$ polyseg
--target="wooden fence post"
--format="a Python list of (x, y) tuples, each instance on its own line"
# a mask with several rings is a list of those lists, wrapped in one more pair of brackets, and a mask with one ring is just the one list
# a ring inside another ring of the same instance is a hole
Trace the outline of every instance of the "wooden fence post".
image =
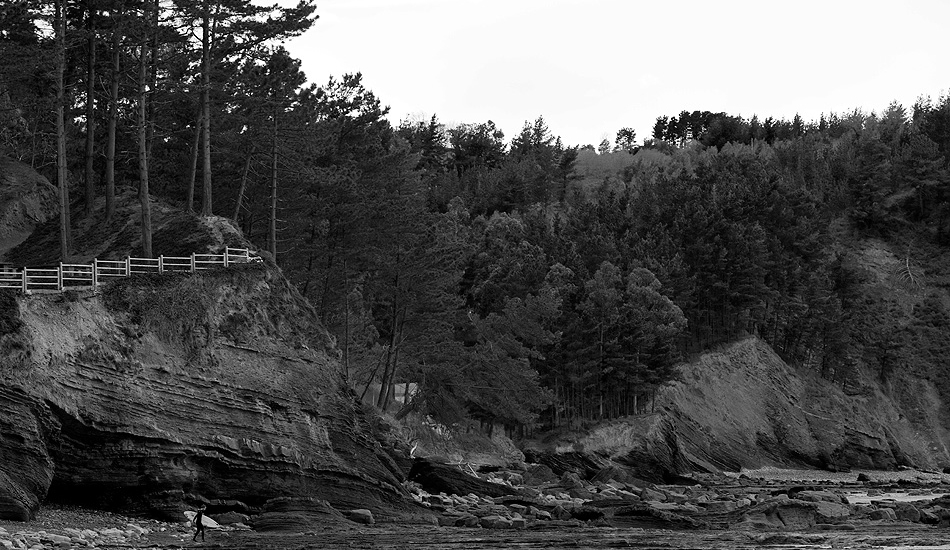
[(125, 271), (125, 276), (128, 277), (131, 275), (131, 270), (130, 272), (131, 266), (131, 257), (127, 256), (126, 260)]
[(192, 253), (190, 257), (190, 268), (192, 273), (196, 272), (196, 268), (195, 253)]
[(57, 273), (57, 291), (62, 292), (63, 290), (63, 263), (60, 261)]
[(226, 246), (223, 261), (223, 265), (226, 269), (227, 268), (229, 263), (229, 250)]
[(98, 287), (98, 259), (94, 258), (92, 265), (92, 284), (93, 288)]
[(158, 269), (160, 274), (163, 273), (164, 269), (163, 262), (163, 255), (160, 255), (158, 259)]
[(27, 269), (25, 266), (22, 271), (22, 289), (24, 294), (28, 294), (28, 278)]

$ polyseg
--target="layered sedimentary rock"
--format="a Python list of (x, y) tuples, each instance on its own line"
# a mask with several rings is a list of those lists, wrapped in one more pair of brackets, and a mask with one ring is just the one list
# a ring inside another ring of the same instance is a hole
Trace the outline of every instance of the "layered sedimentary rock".
[(223, 511), (231, 501), (237, 510), (258, 509), (270, 498), (290, 496), (319, 498), (342, 510), (369, 508), (381, 519), (410, 511), (400, 483), (402, 475), (380, 441), (377, 430), (343, 380), (330, 339), (313, 310), (274, 267), (250, 266), (200, 274), (142, 276), (110, 283), (97, 292), (0, 297), (0, 434), (0, 517), (26, 519), (44, 498), (139, 514), (178, 519), (186, 505), (206, 501)]
[[(947, 453), (938, 435), (939, 424), (911, 424), (901, 405), (872, 387), (857, 395), (845, 394), (840, 387), (790, 368), (764, 341), (750, 337), (715, 352), (710, 352), (683, 367), (682, 380), (663, 390), (658, 398), (655, 413), (604, 423), (576, 441), (563, 442), (558, 454), (576, 448), (630, 467), (636, 476), (657, 481), (688, 471), (731, 471), (768, 465), (788, 465), (817, 467), (891, 469), (901, 466), (936, 468), (948, 462)], [(905, 383), (918, 385), (914, 411), (937, 418), (943, 406), (926, 380), (910, 379)]]

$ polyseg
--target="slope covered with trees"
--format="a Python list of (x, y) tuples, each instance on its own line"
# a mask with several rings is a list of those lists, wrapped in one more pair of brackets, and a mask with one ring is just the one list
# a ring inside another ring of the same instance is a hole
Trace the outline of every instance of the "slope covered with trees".
[[(632, 128), (620, 128), (614, 145), (567, 146), (539, 116), (509, 140), (490, 120), (447, 127), (436, 118), (390, 123), (387, 109), (356, 73), (309, 85), (298, 61), (277, 43), (310, 27), (316, 18), (311, 1), (281, 9), (238, 0), (183, 1), (92, 0), (46, 3), (18, 0), (0, 10), (0, 147), (4, 154), (28, 163), (62, 184), (62, 256), (70, 255), (70, 229), (112, 216), (116, 185), (140, 190), (144, 255), (148, 250), (150, 195), (177, 202), (188, 211), (230, 216), (261, 249), (267, 251), (318, 311), (336, 340), (352, 385), (365, 396), (378, 384), (377, 406), (392, 407), (395, 383), (416, 382), (422, 389), (410, 406), (448, 423), (474, 418), (516, 426), (550, 426), (648, 411), (655, 390), (676, 377), (675, 364), (689, 355), (744, 335), (756, 333), (793, 364), (846, 387), (870, 373), (886, 386), (903, 370), (934, 377), (950, 354), (943, 329), (950, 312), (942, 274), (950, 232), (950, 97), (920, 101), (910, 110), (893, 104), (880, 113), (851, 112), (814, 121), (763, 119), (692, 110), (658, 118), (652, 136), (639, 146)], [(914, 299), (910, 306), (870, 294), (855, 242), (871, 237), (907, 251), (899, 279)]]

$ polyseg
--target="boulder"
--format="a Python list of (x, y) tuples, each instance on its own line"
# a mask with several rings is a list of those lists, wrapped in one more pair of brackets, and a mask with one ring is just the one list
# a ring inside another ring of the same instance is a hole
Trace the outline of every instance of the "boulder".
[(505, 517), (498, 515), (489, 515), (491, 516), (486, 516), (480, 519), (480, 526), (484, 528), (493, 529), (508, 529), (512, 528), (512, 521)]
[(925, 524), (932, 525), (937, 525), (940, 521), (940, 517), (934, 513), (929, 509), (919, 509), (920, 518), (920, 522)]
[(851, 511), (850, 507), (839, 502), (822, 501), (818, 501), (815, 508), (816, 522), (821, 523), (840, 523), (847, 520), (851, 516)]
[(894, 509), (897, 520), (903, 521), (907, 521), (916, 523), (921, 522), (921, 512), (913, 504), (909, 503), (899, 502)]
[(886, 522), (896, 521), (897, 518), (895, 510), (890, 508), (880, 508), (875, 510), (871, 510), (868, 516), (871, 520), (888, 521)]
[(662, 492), (648, 488), (643, 488), (639, 494), (639, 498), (644, 501), (666, 502), (667, 498), (666, 494)]
[(547, 466), (556, 475), (560, 476), (567, 472), (575, 473), (582, 479), (590, 479), (604, 468), (612, 463), (608, 460), (589, 453), (574, 451), (560, 453), (548, 451), (525, 450), (526, 461)]
[(419, 484), (428, 492), (465, 495), (471, 493), (481, 496), (495, 497), (507, 495), (522, 495), (521, 491), (506, 485), (486, 481), (462, 471), (455, 466), (436, 463), (421, 458), (415, 460), (409, 474), (408, 479)]
[(367, 509), (354, 509), (347, 512), (348, 519), (357, 523), (370, 525), (375, 524), (375, 520), (371, 511)]
[(522, 475), (524, 484), (529, 485), (539, 485), (550, 482), (556, 481), (558, 477), (549, 467), (542, 464), (529, 464)]
[(816, 521), (816, 504), (790, 499), (779, 504), (775, 511), (777, 516), (786, 529), (806, 529), (815, 525)]
[(583, 521), (593, 521), (604, 517), (605, 515), (604, 509), (591, 506), (580, 506), (570, 510), (571, 517)]
[(222, 525), (229, 525), (241, 523), (247, 523), (249, 520), (249, 516), (241, 513), (231, 511), (233, 512), (227, 512), (210, 516), (213, 520)]

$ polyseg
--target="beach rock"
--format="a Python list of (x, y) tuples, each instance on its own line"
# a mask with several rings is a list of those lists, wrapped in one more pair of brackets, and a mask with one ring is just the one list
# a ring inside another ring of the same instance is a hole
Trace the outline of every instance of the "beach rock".
[(648, 488), (645, 488), (640, 491), (639, 497), (641, 500), (646, 501), (664, 502), (668, 499), (665, 493)]
[(925, 524), (932, 525), (937, 525), (940, 521), (940, 517), (928, 509), (919, 509), (920, 518), (920, 522)]
[(370, 525), (375, 524), (375, 520), (371, 511), (366, 509), (354, 509), (347, 512), (347, 517), (353, 522)]
[(491, 515), (480, 518), (480, 526), (484, 528), (493, 529), (508, 529), (512, 528), (512, 521), (505, 517), (498, 515)]
[(230, 525), (240, 523), (246, 523), (250, 520), (248, 515), (232, 511), (214, 515), (209, 517), (219, 524), (224, 525)]
[(408, 476), (409, 480), (419, 484), (427, 491), (431, 493), (462, 494), (475, 494), (481, 496), (495, 497), (507, 495), (520, 495), (522, 492), (507, 485), (492, 483), (466, 473), (454, 466), (436, 463), (421, 458), (415, 460)]
[(902, 521), (907, 521), (916, 523), (921, 522), (921, 512), (911, 503), (897, 503), (896, 507), (894, 508), (896, 519)]
[(851, 513), (850, 507), (839, 502), (821, 501), (816, 502), (815, 511), (816, 522), (821, 523), (839, 523), (845, 521), (850, 517)]
[(263, 513), (253, 518), (253, 528), (258, 531), (265, 531), (302, 532), (316, 525), (328, 523), (339, 523), (345, 519), (342, 513), (333, 508), (327, 501), (305, 497), (285, 497), (270, 500), (265, 504)]
[(603, 509), (591, 506), (580, 506), (570, 510), (571, 517), (582, 521), (593, 521), (604, 517), (605, 513)]
[(654, 508), (647, 503), (632, 503), (625, 506), (614, 509), (609, 515), (605, 515), (605, 520), (609, 526), (619, 528), (669, 529), (673, 530), (696, 529), (704, 527), (705, 523), (694, 519)]
[(735, 511), (738, 507), (736, 501), (722, 500), (706, 502), (706, 510), (710, 513), (715, 514), (726, 513)]
[(896, 521), (897, 518), (895, 510), (890, 508), (880, 508), (875, 510), (871, 510), (868, 515), (870, 519), (890, 522), (891, 521)]
[(522, 475), (524, 483), (528, 485), (540, 485), (549, 482), (555, 481), (559, 478), (549, 467), (542, 464), (528, 464), (525, 471)]
[(542, 451), (527, 449), (525, 453), (526, 461), (547, 466), (555, 475), (561, 476), (566, 472), (572, 472), (582, 479), (590, 479), (603, 469), (612, 464), (609, 460), (585, 452), (573, 451), (561, 453), (549, 451)]

